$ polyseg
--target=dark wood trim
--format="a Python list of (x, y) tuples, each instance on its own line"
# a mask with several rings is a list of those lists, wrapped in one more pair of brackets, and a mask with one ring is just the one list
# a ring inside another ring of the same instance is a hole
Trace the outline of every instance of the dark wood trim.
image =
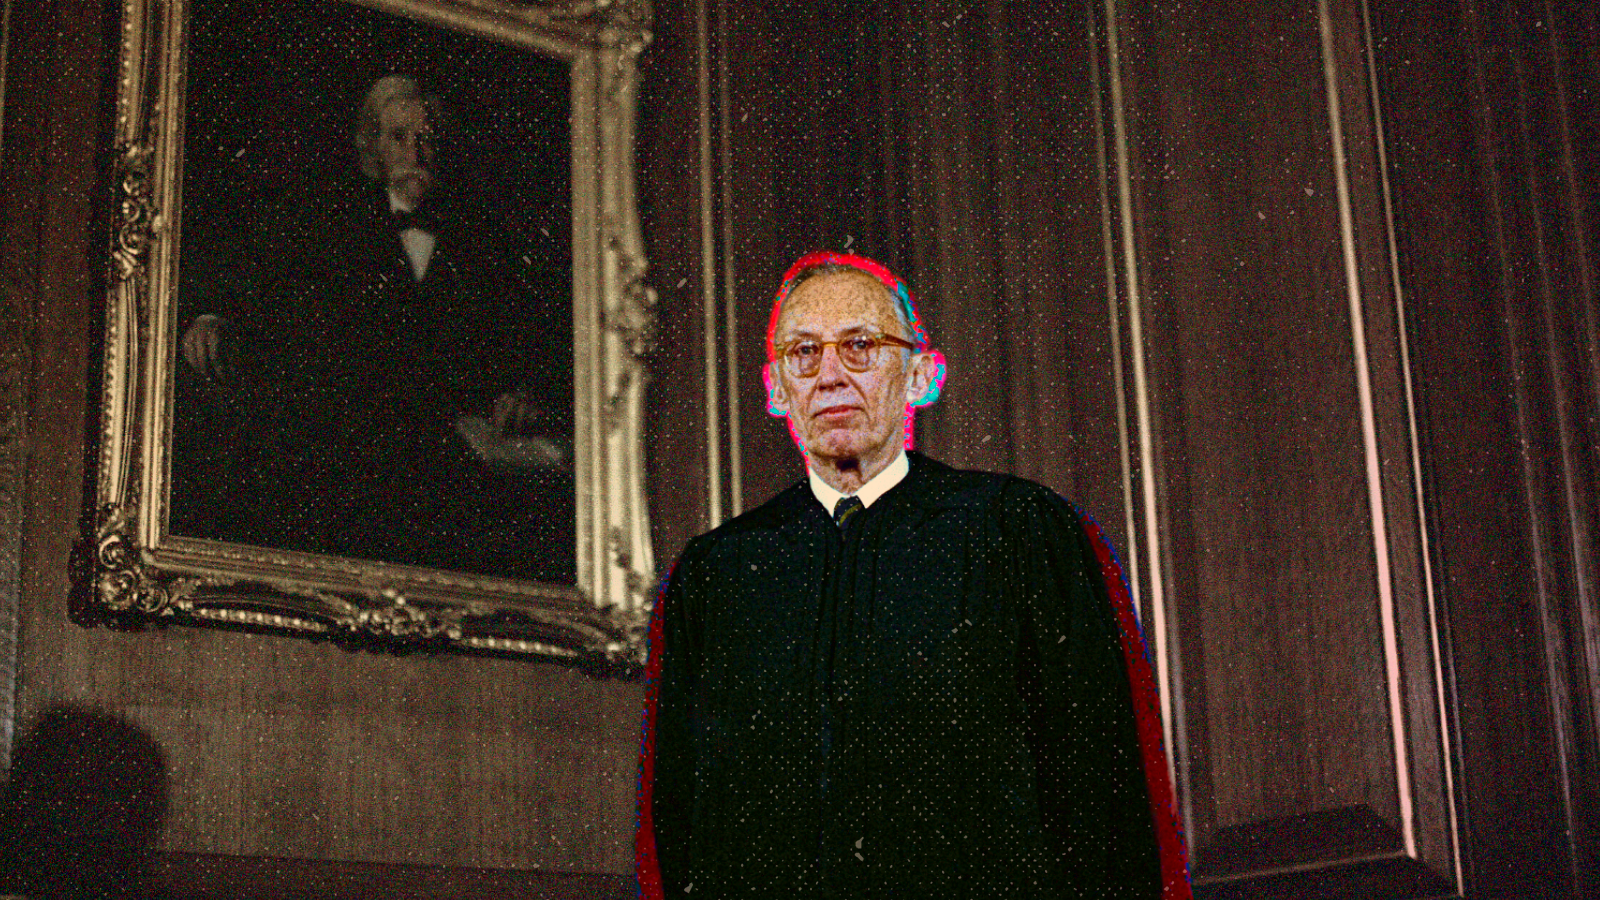
[(650, 284), (658, 291), (656, 350), (649, 361), (650, 379), (646, 396), (646, 460), (652, 539), (658, 572), (665, 574), (689, 538), (705, 530), (710, 517), (706, 422), (703, 388), (706, 376), (699, 302), (703, 292), (698, 239), (701, 230), (696, 93), (683, 79), (694, 77), (696, 27), (692, 2), (657, 3), (653, 40), (642, 56), (638, 130), (639, 192)]
[[(27, 304), (0, 280), (0, 771), (7, 769), (16, 725), (17, 641), (20, 618), (20, 496), (26, 485), (22, 482), (23, 415), (21, 387), (28, 371), (29, 359), (22, 325), (27, 319)], [(7, 56), (11, 40), (12, 0), (0, 0), (0, 167), (4, 157), (4, 118), (8, 65)]]
[(1400, 0), (1374, 4), (1377, 67), (1384, 100), (1402, 272), (1412, 329), (1434, 549), (1449, 622), (1446, 653), (1455, 726), (1466, 887), (1470, 896), (1589, 896), (1596, 888), (1595, 669), (1593, 578), (1596, 354), (1593, 342), (1593, 240), (1586, 227), (1584, 203), (1594, 206), (1592, 167), (1577, 162), (1600, 120), (1580, 98), (1596, 90), (1594, 12), (1559, 0), (1528, 5), (1496, 0)]
[(1566, 148), (1555, 146), (1549, 131), (1568, 112), (1563, 103), (1548, 96), (1561, 77), (1539, 32), (1554, 31), (1555, 22), (1531, 22), (1522, 5), (1491, 0), (1467, 3), (1469, 27), (1478, 62), (1474, 80), (1478, 148), (1490, 203), (1494, 257), (1500, 278), (1498, 295), (1503, 351), (1511, 366), (1522, 492), (1542, 656), (1545, 701), (1549, 709), (1560, 794), (1558, 814), (1566, 838), (1559, 852), (1575, 895), (1586, 896), (1594, 887), (1585, 856), (1593, 856), (1594, 826), (1586, 810), (1593, 808), (1597, 763), (1592, 756), (1592, 708), (1578, 700), (1590, 680), (1574, 652), (1581, 639), (1580, 610), (1590, 605), (1584, 543), (1592, 516), (1584, 514), (1595, 485), (1578, 452), (1570, 377), (1578, 373), (1561, 345), (1571, 326), (1564, 321), (1572, 274), (1563, 239), (1565, 212), (1549, 195), (1560, 193), (1559, 174)]
[(1458, 896), (1451, 890), (1449, 881), (1414, 859), (1398, 856), (1330, 868), (1291, 872), (1210, 884), (1197, 883), (1194, 890), (1195, 900), (1347, 900), (1355, 898), (1402, 897), (1423, 900)]
[(1198, 880), (1221, 878), (1274, 868), (1361, 858), (1401, 852), (1403, 838), (1393, 825), (1366, 806), (1352, 806), (1287, 817), (1217, 828), (1204, 845), (1198, 847), (1192, 874)]

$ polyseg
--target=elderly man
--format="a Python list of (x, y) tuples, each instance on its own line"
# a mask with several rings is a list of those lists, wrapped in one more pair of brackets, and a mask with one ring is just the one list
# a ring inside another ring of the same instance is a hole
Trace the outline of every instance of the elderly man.
[[(404, 262), (416, 282), (425, 281), (437, 242), (438, 222), (431, 205), (425, 213), (421, 208), (437, 182), (435, 122), (442, 118), (438, 98), (423, 93), (417, 81), (405, 75), (389, 75), (375, 81), (367, 92), (351, 136), (362, 175), (382, 188), (382, 194), (362, 189), (357, 200), (316, 198), (329, 217), (297, 216), (295, 225), (319, 218), (317, 225), (330, 225), (329, 218), (351, 219), (356, 206), (369, 220), (359, 230), (364, 238), (393, 229), (399, 241), (374, 241), (364, 244), (388, 262)], [(181, 344), (182, 357), (196, 371), (215, 378), (225, 376), (228, 365), (224, 349), (231, 322), (219, 313), (199, 315), (186, 331)], [(316, 239), (334, 245), (342, 244), (350, 237), (347, 230), (317, 233)], [(293, 234), (288, 252), (297, 257), (309, 235)], [(295, 259), (292, 264), (303, 267), (307, 260)], [(278, 217), (271, 225), (282, 225), (284, 217)], [(383, 221), (393, 217), (392, 227)], [(340, 260), (347, 268), (352, 260)]]
[(255, 405), (245, 450), (253, 455), (249, 473), (260, 481), (256, 527), (243, 538), (282, 547), (554, 581), (572, 580), (570, 276), (564, 262), (538, 256), (534, 241), (481, 216), (488, 205), (450, 190), (470, 180), (442, 168), (441, 131), (446, 121), (441, 103), (409, 75), (387, 75), (371, 83), (350, 134), (359, 172), (311, 191), (286, 197), (281, 209), (262, 215), (253, 245), (257, 262), (234, 316), (201, 315), (182, 338), (182, 355), (193, 371), (212, 384), (236, 384), (235, 395)]
[(943, 359), (930, 347), (909, 293), (884, 267), (862, 257), (824, 252), (804, 257), (787, 273), (771, 314), (766, 375), (771, 412), (784, 418), (806, 461), (809, 476), (762, 506), (691, 541), (675, 568), (652, 618), (645, 739), (642, 754), (637, 874), (644, 897), (771, 898), (1177, 898), (1189, 891), (1142, 648), (1112, 557), (1094, 528), (1053, 492), (1018, 478), (956, 470), (909, 451), (913, 408), (933, 401), (943, 384)]

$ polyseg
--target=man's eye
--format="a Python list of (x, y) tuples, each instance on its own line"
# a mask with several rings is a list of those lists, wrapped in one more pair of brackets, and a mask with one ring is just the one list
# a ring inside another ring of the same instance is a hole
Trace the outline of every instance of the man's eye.
[(818, 354), (820, 350), (820, 345), (813, 342), (802, 342), (794, 345), (791, 349), (791, 354), (801, 358), (806, 358)]
[(843, 346), (847, 351), (862, 352), (868, 351), (877, 344), (874, 338), (867, 336), (858, 336), (849, 338), (842, 342)]

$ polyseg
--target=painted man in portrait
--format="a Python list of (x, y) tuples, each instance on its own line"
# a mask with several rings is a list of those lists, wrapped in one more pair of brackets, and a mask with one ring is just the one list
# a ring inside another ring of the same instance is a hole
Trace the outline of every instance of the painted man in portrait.
[(255, 507), (232, 512), (231, 525), (247, 542), (420, 565), (555, 580), (571, 580), (572, 522), (570, 275), (512, 245), (478, 191), (467, 203), (463, 183), (493, 174), (450, 169), (450, 120), (440, 101), (407, 75), (388, 75), (373, 82), (355, 118), (352, 140), (357, 172), (326, 186), (286, 197), (259, 217), (240, 267), (237, 310), (199, 315), (183, 334), (180, 353), (187, 366), (239, 412), (230, 502)]

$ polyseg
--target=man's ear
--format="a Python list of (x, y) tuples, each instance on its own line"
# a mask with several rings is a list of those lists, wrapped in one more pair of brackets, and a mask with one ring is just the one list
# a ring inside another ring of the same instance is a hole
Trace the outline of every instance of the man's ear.
[(910, 361), (911, 368), (906, 386), (906, 402), (912, 407), (920, 407), (928, 405), (937, 400), (942, 390), (945, 378), (945, 367), (943, 355), (934, 349), (923, 352), (915, 353)]
[(764, 384), (766, 389), (768, 401), (768, 414), (777, 417), (785, 417), (788, 413), (788, 399), (782, 383), (781, 375), (776, 372), (776, 362), (769, 362), (762, 370)]

